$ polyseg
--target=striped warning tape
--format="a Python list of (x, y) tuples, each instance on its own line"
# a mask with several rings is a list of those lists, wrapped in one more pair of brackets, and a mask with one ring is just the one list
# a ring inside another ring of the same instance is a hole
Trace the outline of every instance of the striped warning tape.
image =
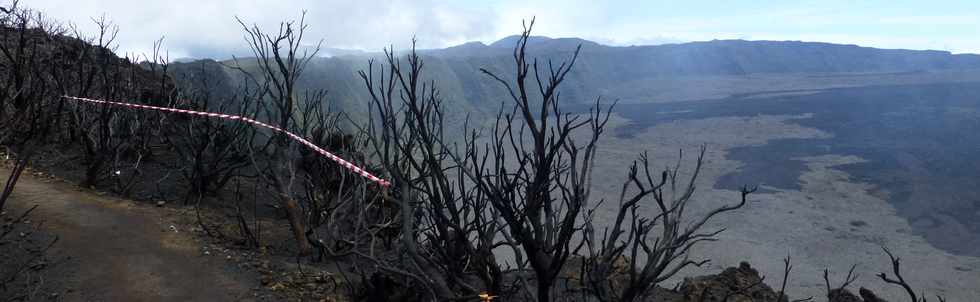
[(235, 115), (197, 111), (173, 108), (162, 107), (139, 104), (125, 103), (76, 97), (66, 95), (62, 98), (73, 100), (97, 104), (104, 104), (134, 108), (145, 109), (160, 111), (181, 113), (202, 116), (241, 121), (282, 133), (319, 153), (327, 158), (356, 173), (387, 188), (392, 184), (388, 181), (373, 175), (362, 168), (355, 165), (323, 149), (309, 141), (295, 134), (278, 127), (271, 125), (249, 118)]

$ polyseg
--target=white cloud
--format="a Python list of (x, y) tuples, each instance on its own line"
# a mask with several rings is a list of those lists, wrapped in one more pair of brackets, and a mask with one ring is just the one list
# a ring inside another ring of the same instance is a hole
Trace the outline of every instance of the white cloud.
[(646, 2), (629, 3), (575, 0), (520, 1), (516, 0), (481, 1), (435, 0), (373, 0), (355, 1), (331, 0), (257, 1), (213, 0), (134, 1), (130, 0), (74, 0), (67, 6), (64, 0), (31, 0), (25, 4), (39, 9), (58, 19), (78, 23), (86, 32), (92, 32), (90, 17), (104, 14), (122, 27), (118, 41), (122, 52), (148, 53), (154, 40), (163, 36), (171, 58), (190, 56), (211, 56), (226, 57), (232, 54), (249, 54), (234, 16), (273, 30), (281, 20), (297, 19), (303, 9), (307, 10), (308, 42), (313, 43), (322, 38), (326, 47), (375, 50), (391, 45), (404, 50), (415, 35), (421, 48), (445, 47), (470, 41), (491, 42), (502, 37), (519, 33), (522, 21), (537, 16), (534, 34), (556, 37), (579, 37), (613, 45), (656, 44), (733, 38), (820, 41), (887, 48), (942, 49), (958, 52), (976, 52), (980, 47), (974, 36), (959, 37), (952, 29), (975, 28), (980, 22), (975, 13), (965, 12), (959, 14), (923, 12), (920, 16), (913, 12), (891, 13), (873, 10), (864, 13), (845, 7), (776, 6), (707, 13), (705, 9), (721, 10), (712, 4), (668, 5), (662, 4), (646, 7)]
[(407, 47), (413, 36), (417, 36), (421, 47), (440, 47), (449, 42), (468, 40), (467, 37), (485, 36), (493, 32), (494, 12), (488, 8), (478, 9), (444, 4), (437, 0), (353, 1), (330, 0), (326, 1), (302, 0), (289, 2), (265, 0), (257, 1), (206, 1), (184, 0), (162, 1), (94, 0), (74, 0), (70, 6), (59, 0), (35, 0), (25, 5), (38, 9), (55, 18), (77, 24), (86, 32), (95, 31), (90, 17), (104, 15), (120, 26), (119, 43), (122, 52), (149, 52), (153, 41), (163, 36), (172, 57), (227, 55), (231, 53), (247, 54), (241, 27), (234, 19), (236, 15), (248, 23), (256, 23), (265, 29), (274, 30), (280, 21), (298, 19), (302, 11), (306, 9), (309, 28), (306, 38), (312, 43), (322, 38), (326, 47), (333, 47), (378, 50), (393, 43), (397, 47)]

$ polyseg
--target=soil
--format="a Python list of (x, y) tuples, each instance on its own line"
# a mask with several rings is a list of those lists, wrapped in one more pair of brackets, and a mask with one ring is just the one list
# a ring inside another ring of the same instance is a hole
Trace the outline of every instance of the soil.
[[(64, 182), (25, 172), (7, 204), (7, 213), (20, 213), (35, 205), (40, 205), (30, 216), (33, 222), (43, 222), (43, 232), (60, 239), (47, 253), (56, 264), (43, 271), (49, 281), (40, 297), (50, 300), (65, 301), (257, 301), (260, 277), (257, 273), (223, 257), (216, 257), (200, 251), (205, 248), (185, 224), (175, 225), (172, 211), (150, 205), (115, 198)], [(10, 171), (0, 167), (0, 174), (6, 175)]]

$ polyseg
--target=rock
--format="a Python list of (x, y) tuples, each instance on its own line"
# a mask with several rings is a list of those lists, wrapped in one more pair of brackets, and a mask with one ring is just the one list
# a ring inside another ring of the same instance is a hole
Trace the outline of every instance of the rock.
[(872, 291), (867, 289), (863, 287), (862, 286), (859, 290), (859, 294), (864, 301), (865, 302), (889, 302), (886, 300), (878, 297)]
[(156, 204), (157, 207), (162, 207), (166, 205), (166, 201), (157, 201)]
[(281, 290), (286, 288), (286, 286), (284, 284), (280, 283), (276, 282), (278, 283), (273, 284), (270, 286), (269, 287), (270, 290), (275, 291)]
[(862, 302), (862, 299), (852, 293), (846, 289), (840, 288), (842, 289), (837, 289), (831, 290), (828, 296), (828, 302)]
[[(570, 281), (577, 286), (585, 286), (581, 280), (581, 276), (583, 272), (583, 266), (586, 262), (586, 258), (582, 256), (571, 256), (564, 265), (559, 273), (559, 279)], [(612, 283), (614, 288), (623, 288), (629, 280), (630, 263), (625, 256), (620, 256), (613, 261), (608, 278)]]
[(769, 286), (762, 282), (762, 276), (746, 262), (741, 262), (738, 268), (731, 267), (716, 275), (710, 275), (684, 279), (678, 290), (684, 297), (684, 301), (727, 302), (783, 302), (788, 301), (788, 297), (779, 298), (779, 294)]

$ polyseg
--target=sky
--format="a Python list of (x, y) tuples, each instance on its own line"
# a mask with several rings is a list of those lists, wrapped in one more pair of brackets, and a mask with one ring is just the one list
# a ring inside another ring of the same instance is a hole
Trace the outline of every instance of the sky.
[(309, 28), (305, 39), (310, 45), (322, 40), (324, 47), (376, 51), (388, 46), (400, 49), (408, 47), (413, 36), (418, 38), (419, 48), (440, 48), (472, 41), (490, 42), (522, 31), (522, 20), (536, 17), (534, 34), (555, 37), (578, 37), (610, 45), (646, 45), (722, 39), (818, 41), (887, 48), (947, 50), (956, 53), (980, 53), (980, 0), (933, 1), (842, 1), (834, 0), (812, 1), (638, 1), (616, 0), (607, 1), (551, 0), (540, 1), (500, 0), (372, 0), (350, 1), (326, 0), (168, 0), (150, 1), (128, 0), (28, 0), (20, 4), (42, 11), (50, 17), (77, 25), (83, 32), (96, 33), (92, 18), (102, 16), (119, 26), (118, 53), (147, 54), (161, 37), (169, 58), (226, 58), (251, 54), (244, 41), (242, 28), (235, 18), (274, 31), (282, 20), (298, 20), (304, 10)]

